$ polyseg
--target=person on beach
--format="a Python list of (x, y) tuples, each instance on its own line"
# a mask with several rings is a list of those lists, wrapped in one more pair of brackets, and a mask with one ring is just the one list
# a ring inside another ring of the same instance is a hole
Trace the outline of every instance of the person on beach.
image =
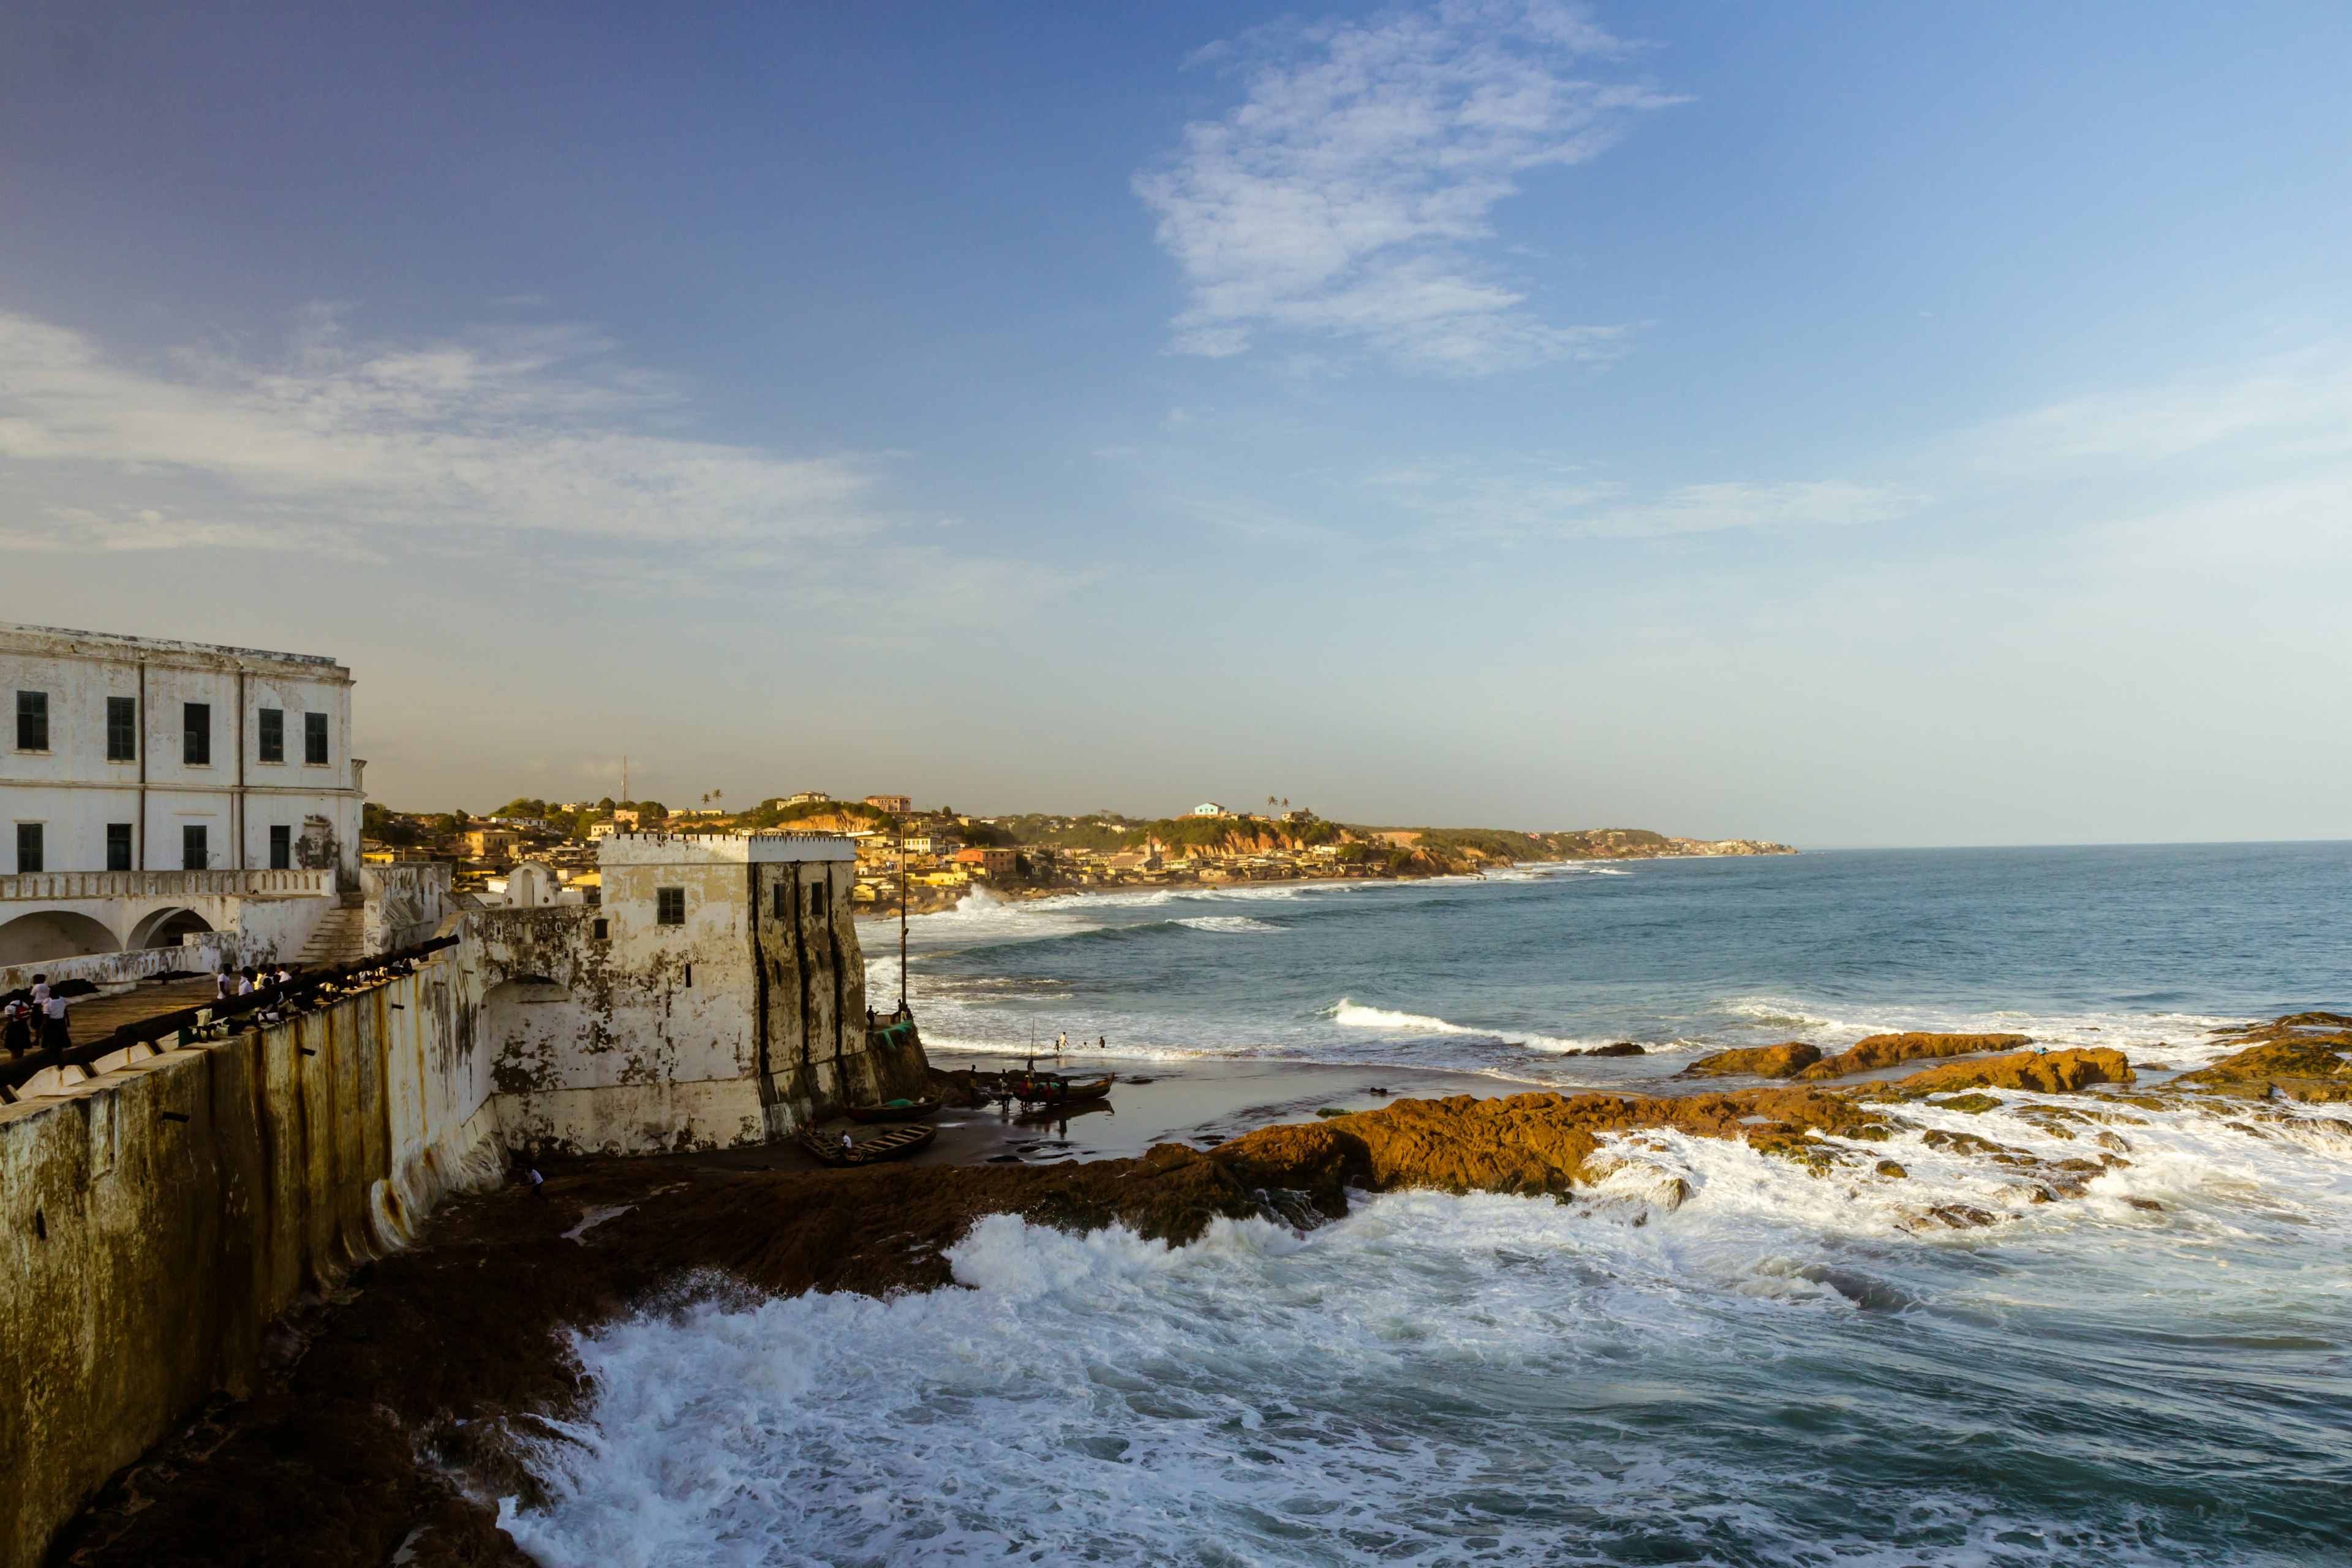
[(216, 976), (216, 1001), (228, 999), (235, 994), (236, 977), (234, 970), (223, 969)]
[(527, 1178), (531, 1196), (542, 1202), (547, 1201), (544, 1191), (545, 1178), (535, 1167), (529, 1167), (527, 1171)]
[(43, 1005), (43, 1021), (41, 1045), (45, 1047), (62, 1051), (70, 1045), (69, 1029), (67, 1018), (67, 998), (52, 994)]
[(21, 1058), (31, 1046), (30, 1005), (21, 1000), (10, 1000), (0, 1013), (0, 1044), (4, 1044), (12, 1058)]

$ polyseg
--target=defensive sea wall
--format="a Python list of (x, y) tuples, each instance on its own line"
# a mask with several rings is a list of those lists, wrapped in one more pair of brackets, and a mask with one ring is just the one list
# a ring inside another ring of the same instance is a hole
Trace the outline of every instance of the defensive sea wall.
[(257, 1384), (267, 1324), (304, 1293), (331, 1283), (355, 1264), (403, 1244), (415, 1222), (452, 1190), (498, 1184), (505, 1163), (457, 952), (450, 949), (404, 976), (275, 1026), (152, 1055), (139, 1047), (96, 1065), (106, 1070), (61, 1092), (0, 1106), (0, 1387), (13, 1412), (0, 1412), (0, 1563), (36, 1563), (51, 1535), (100, 1484), (169, 1432), (215, 1388), (247, 1394)]
[(863, 1020), (863, 969), (843, 870), (784, 860), (742, 891), (685, 889), (686, 924), (635, 937), (622, 910), (572, 907), (474, 913), (414, 969), (278, 1024), (183, 1046), (89, 1044), (88, 1065), (43, 1065), (0, 1110), (0, 1566), (31, 1563), (96, 1488), (176, 1427), (213, 1390), (254, 1391), (270, 1320), (363, 1261), (404, 1245), (416, 1224), (451, 1192), (499, 1184), (511, 1150), (626, 1153), (770, 1142), (856, 1099), (918, 1091), (929, 1069), (913, 1025), (869, 1028)]

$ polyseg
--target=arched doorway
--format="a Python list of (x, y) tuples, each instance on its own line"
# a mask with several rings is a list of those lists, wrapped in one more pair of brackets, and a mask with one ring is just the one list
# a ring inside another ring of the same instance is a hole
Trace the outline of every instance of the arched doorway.
[(56, 959), (116, 952), (121, 950), (111, 931), (94, 918), (68, 910), (45, 910), (21, 916), (0, 926), (0, 966), (36, 963)]
[(137, 950), (180, 946), (184, 936), (208, 932), (215, 929), (203, 917), (193, 910), (184, 909), (167, 909), (152, 913), (133, 928), (129, 946)]

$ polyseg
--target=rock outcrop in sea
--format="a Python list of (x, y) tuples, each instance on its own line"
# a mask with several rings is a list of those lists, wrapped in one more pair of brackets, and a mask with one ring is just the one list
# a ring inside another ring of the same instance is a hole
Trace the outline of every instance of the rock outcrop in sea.
[(1898, 1065), (1912, 1060), (1934, 1058), (2017, 1048), (2032, 1043), (2028, 1036), (2014, 1034), (1984, 1034), (1905, 1032), (1875, 1035), (1862, 1039), (1843, 1052), (1816, 1062), (1798, 1075), (1804, 1081), (1824, 1081)]

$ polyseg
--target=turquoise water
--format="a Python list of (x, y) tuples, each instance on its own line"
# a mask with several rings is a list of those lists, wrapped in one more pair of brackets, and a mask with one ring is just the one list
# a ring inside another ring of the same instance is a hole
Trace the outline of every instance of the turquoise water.
[[(1000, 1215), (958, 1248), (959, 1289), (884, 1302), (847, 1296), (750, 1301), (727, 1291), (583, 1340), (599, 1392), (593, 1418), (544, 1453), (551, 1504), (510, 1518), (526, 1546), (548, 1563), (904, 1563), (2041, 1564), (2334, 1562), (2352, 1550), (2352, 1124), (2283, 1105), (2165, 1110), (2065, 1096), (2102, 1122), (2034, 1117), (2032, 1096), (1979, 1115), (1906, 1106), (1913, 1125), (1821, 1177), (1726, 1142), (1643, 1132), (1616, 1142), (1613, 1170), (1577, 1201), (1392, 1194), (1309, 1234), (1253, 1221), (1175, 1251), (1116, 1232), (1075, 1238)], [(919, 923), (916, 999), (929, 1029), (1003, 1047), (1046, 1026), (1147, 1055), (1208, 1052), (1466, 1068), (1512, 1080), (1641, 1082), (1702, 1049), (1793, 1036), (1828, 1045), (1890, 1025), (2011, 1026), (2042, 1037), (2115, 1042), (2181, 1068), (2210, 1058), (2212, 1023), (2313, 1005), (2352, 1012), (2352, 848), (2316, 847), (1818, 856), (1770, 861), (1658, 863), (1508, 879), (969, 910)], [(2010, 1168), (1927, 1140), (1962, 1131), (2045, 1159), (2121, 1150), (2084, 1196), (2044, 1203)], [(1620, 1037), (1659, 1046), (1656, 1057), (1593, 1062), (1562, 1051)], [(1953, 1229), (1933, 1212), (1957, 1203), (1995, 1223)]]

